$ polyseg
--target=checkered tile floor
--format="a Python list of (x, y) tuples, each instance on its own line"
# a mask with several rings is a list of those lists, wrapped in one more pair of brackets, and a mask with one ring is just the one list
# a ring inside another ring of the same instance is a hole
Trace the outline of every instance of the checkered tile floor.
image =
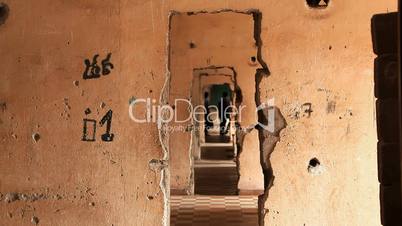
[(171, 226), (258, 226), (258, 196), (171, 196)]

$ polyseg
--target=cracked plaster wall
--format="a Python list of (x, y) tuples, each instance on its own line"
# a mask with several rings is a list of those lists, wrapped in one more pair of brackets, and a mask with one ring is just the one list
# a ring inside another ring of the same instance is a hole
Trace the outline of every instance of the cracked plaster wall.
[[(370, 19), (373, 14), (396, 10), (396, 0), (375, 1), (334, 1), (323, 11), (308, 9), (304, 1), (287, 0), (283, 1), (184, 1), (120, 0), (116, 1), (2, 0), (8, 5), (9, 13), (5, 22), (0, 25), (1, 80), (0, 87), (0, 140), (0, 223), (7, 225), (32, 225), (31, 221), (44, 225), (162, 225), (164, 200), (160, 187), (160, 173), (149, 168), (150, 159), (163, 159), (164, 155), (159, 139), (159, 132), (155, 124), (135, 124), (127, 118), (128, 99), (150, 96), (158, 100), (166, 77), (168, 15), (171, 10), (183, 12), (204, 10), (212, 11), (224, 8), (242, 10), (253, 8), (260, 10), (263, 16), (261, 34), (263, 45), (261, 53), (271, 72), (270, 77), (263, 79), (260, 85), (262, 98), (275, 96), (277, 104), (289, 125), (281, 133), (281, 138), (270, 158), (275, 179), (266, 204), (266, 225), (379, 225), (379, 208), (376, 157), (372, 62), (374, 58), (371, 47)], [(112, 129), (116, 136), (113, 143), (81, 143), (83, 111), (89, 106), (100, 117), (102, 113), (102, 102), (114, 110)], [(110, 75), (95, 81), (82, 81), (83, 61), (97, 53), (104, 55), (110, 51), (115, 68)], [(308, 175), (307, 166), (311, 157), (317, 157), (327, 170), (319, 176)], [(300, 109), (307, 102), (313, 104), (310, 116)], [(26, 201), (21, 194), (31, 197), (53, 197)], [(19, 198), (9, 203), (4, 200), (16, 193)], [(254, 79), (238, 81), (254, 86)], [(31, 138), (34, 133), (40, 134), (40, 140)], [(176, 184), (183, 185), (186, 180), (178, 180)]]

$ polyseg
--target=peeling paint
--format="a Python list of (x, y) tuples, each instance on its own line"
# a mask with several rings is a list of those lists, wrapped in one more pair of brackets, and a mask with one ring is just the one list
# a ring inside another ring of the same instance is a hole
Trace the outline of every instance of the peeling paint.
[(17, 201), (34, 202), (40, 200), (44, 200), (49, 198), (47, 195), (40, 193), (26, 194), (28, 193), (15, 193), (11, 192), (4, 195), (4, 202), (9, 203), (15, 202)]

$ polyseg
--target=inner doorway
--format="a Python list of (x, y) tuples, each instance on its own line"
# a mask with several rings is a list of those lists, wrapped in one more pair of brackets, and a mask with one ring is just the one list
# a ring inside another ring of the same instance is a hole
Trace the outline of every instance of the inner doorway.
[(182, 226), (203, 226), (219, 224), (223, 226), (235, 225), (242, 226), (258, 226), (258, 196), (248, 195), (239, 195), (239, 184), (238, 145), (236, 133), (237, 117), (236, 107), (238, 103), (237, 94), (241, 92), (236, 84), (235, 69), (228, 67), (210, 67), (193, 70), (193, 78), (190, 98), (192, 106), (203, 106), (206, 110), (200, 114), (196, 114), (192, 124), (192, 144), (191, 148), (192, 158), (192, 179), (193, 183), (192, 194), (188, 195), (171, 195), (171, 226)]
[(191, 101), (194, 106), (204, 105), (204, 112), (194, 119), (193, 146), (193, 155), (194, 163), (193, 165), (194, 195), (238, 195), (238, 184), (239, 176), (237, 162), (237, 151), (236, 130), (235, 126), (236, 122), (236, 113), (234, 110), (234, 103), (236, 103), (236, 92), (235, 75), (234, 70), (227, 67), (212, 67), (214, 68), (195, 69), (193, 73), (193, 84)]
[(229, 143), (231, 138), (230, 134), (230, 104), (233, 103), (234, 97), (232, 91), (227, 83), (225, 84), (215, 84), (205, 87), (203, 91), (204, 95), (204, 104), (208, 111), (206, 112), (205, 117), (205, 134), (205, 143)]

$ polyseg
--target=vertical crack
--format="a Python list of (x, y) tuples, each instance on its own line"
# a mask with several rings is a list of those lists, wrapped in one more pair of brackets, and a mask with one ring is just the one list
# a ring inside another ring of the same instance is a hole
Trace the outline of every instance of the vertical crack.
[(252, 13), (254, 21), (254, 34), (255, 44), (257, 48), (257, 59), (260, 64), (261, 64), (262, 68), (258, 68), (256, 73), (256, 77), (261, 75), (259, 74), (262, 74), (267, 76), (271, 75), (268, 67), (265, 61), (263, 60), (261, 50), (262, 52), (262, 47), (263, 43), (261, 37), (261, 35), (262, 13), (258, 10), (253, 10)]
[[(164, 209), (162, 221), (162, 226), (169, 226), (170, 224), (170, 171), (168, 166), (169, 162), (169, 135), (167, 127), (168, 127), (167, 122), (159, 119), (157, 123), (159, 139), (162, 149), (163, 153), (163, 157), (162, 161), (166, 164), (161, 170), (161, 176), (160, 187), (162, 192), (164, 196)], [(171, 27), (171, 23), (174, 12), (170, 12), (168, 16), (168, 31), (166, 41), (166, 52), (167, 54), (165, 67), (166, 67), (165, 81), (161, 91), (160, 97), (159, 101), (161, 106), (169, 104), (170, 80), (171, 80), (170, 65), (170, 43), (171, 39), (170, 35)], [(161, 118), (165, 118), (169, 112), (161, 111)]]
[[(280, 139), (280, 131), (286, 127), (286, 122), (278, 107), (273, 106), (268, 106), (268, 108), (264, 108), (257, 112), (258, 120), (259, 124), (255, 127), (258, 131), (260, 154), (260, 162), (264, 176), (264, 194), (260, 195), (258, 200), (259, 218), (259, 225), (264, 226), (264, 220), (266, 212), (265, 205), (269, 195), (269, 189), (273, 186), (274, 176), (270, 160), (270, 157), (277, 143)], [(257, 10), (253, 11), (254, 25), (254, 34), (255, 44), (257, 48), (257, 59), (263, 68), (257, 68), (255, 76), (255, 99), (256, 107), (259, 107), (261, 104), (260, 84), (262, 80), (270, 75), (270, 71), (265, 61), (263, 60), (261, 51), (262, 51), (261, 27), (262, 19), (262, 13)], [(270, 123), (274, 123), (274, 131), (269, 131), (261, 127), (260, 124), (267, 125)], [(270, 114), (274, 114), (273, 122), (268, 121), (273, 117), (268, 117)]]

